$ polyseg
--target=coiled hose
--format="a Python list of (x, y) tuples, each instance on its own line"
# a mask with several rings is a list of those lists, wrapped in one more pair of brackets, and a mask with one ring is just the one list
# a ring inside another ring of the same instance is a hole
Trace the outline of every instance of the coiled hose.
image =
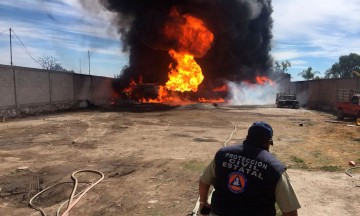
[[(67, 209), (65, 211), (61, 216), (68, 216), (69, 212), (89, 190), (104, 179), (104, 175), (102, 172), (95, 170), (89, 170), (85, 169), (83, 170), (79, 170), (72, 173), (71, 177), (73, 181), (74, 182), (64, 182), (58, 183), (48, 187), (36, 194), (30, 199), (29, 204), (30, 207), (41, 212), (42, 216), (46, 216), (46, 213), (41, 208), (37, 206), (32, 203), (35, 198), (44, 192), (61, 184), (70, 183), (74, 183), (73, 189), (70, 198), (66, 201), (61, 204), (57, 211), (57, 216), (59, 216), (61, 208), (67, 203), (68, 203)], [(82, 191), (76, 194), (75, 193), (77, 189), (79, 183), (75, 175), (82, 172), (88, 172), (95, 173), (101, 176), (101, 178), (95, 182), (93, 183)], [(76, 197), (78, 197), (74, 200), (72, 200)]]

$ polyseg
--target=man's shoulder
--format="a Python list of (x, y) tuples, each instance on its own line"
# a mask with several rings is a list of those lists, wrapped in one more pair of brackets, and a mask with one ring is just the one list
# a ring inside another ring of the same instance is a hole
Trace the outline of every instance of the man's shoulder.
[(235, 144), (237, 145), (233, 145), (220, 148), (215, 155), (215, 158), (224, 157), (225, 155), (232, 154), (239, 154), (243, 149), (243, 145), (241, 144)]
[(220, 148), (218, 151), (219, 152), (224, 153), (232, 151), (241, 150), (243, 149), (243, 144), (235, 144), (237, 145), (232, 145)]

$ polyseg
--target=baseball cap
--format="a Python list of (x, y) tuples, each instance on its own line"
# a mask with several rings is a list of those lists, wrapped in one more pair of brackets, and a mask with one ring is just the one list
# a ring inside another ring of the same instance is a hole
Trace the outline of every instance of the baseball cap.
[(263, 136), (270, 139), (273, 137), (273, 130), (271, 126), (267, 123), (262, 121), (257, 121), (259, 122), (254, 122), (252, 126), (248, 129), (248, 135), (253, 136)]

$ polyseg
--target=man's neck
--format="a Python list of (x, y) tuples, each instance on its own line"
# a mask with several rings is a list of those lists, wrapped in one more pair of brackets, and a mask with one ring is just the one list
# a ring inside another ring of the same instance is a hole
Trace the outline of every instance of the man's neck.
[(260, 145), (254, 144), (256, 143), (248, 140), (244, 140), (243, 144), (249, 146), (251, 146), (255, 148), (259, 148), (263, 150), (265, 150), (269, 152), (269, 145)]

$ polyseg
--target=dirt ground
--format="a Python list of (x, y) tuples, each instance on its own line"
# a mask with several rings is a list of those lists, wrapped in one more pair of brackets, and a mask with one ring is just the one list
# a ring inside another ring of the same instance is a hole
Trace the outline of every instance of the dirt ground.
[[(240, 142), (245, 138), (249, 126), (255, 121), (262, 120), (270, 123), (274, 130), (274, 146), (269, 150), (274, 154), (288, 167), (288, 172), (302, 207), (298, 214), (311, 216), (334, 215), (351, 216), (360, 215), (360, 171), (353, 173), (353, 178), (344, 173), (350, 159), (360, 164), (360, 127), (354, 126), (354, 121), (336, 122), (335, 117), (330, 114), (302, 109), (280, 109), (269, 106), (246, 106), (234, 107), (199, 104), (190, 106), (176, 107), (169, 107), (158, 105), (137, 105), (127, 108), (107, 108), (67, 112), (10, 120), (0, 123), (0, 215), (36, 216), (41, 214), (28, 206), (30, 198), (42, 189), (57, 183), (70, 181), (72, 172), (83, 169), (93, 169), (103, 172), (105, 179), (89, 191), (72, 211), (70, 215), (147, 215), (151, 216), (186, 215), (191, 214), (197, 199), (197, 180), (202, 170), (213, 157), (215, 152), (222, 147), (236, 125), (236, 129), (228, 146)], [(67, 199), (71, 192), (72, 184), (66, 183), (53, 188), (34, 200), (34, 204), (44, 209), (48, 215), (54, 215), (61, 202)], [(99, 178), (96, 174), (79, 174), (80, 187)]]

